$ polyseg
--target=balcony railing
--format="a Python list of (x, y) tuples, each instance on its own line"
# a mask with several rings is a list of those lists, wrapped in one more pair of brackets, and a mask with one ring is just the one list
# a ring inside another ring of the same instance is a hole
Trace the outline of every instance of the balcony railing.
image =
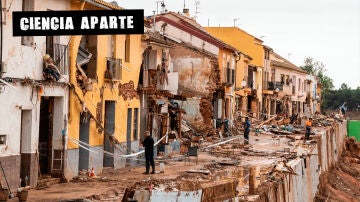
[(268, 89), (266, 90), (275, 90), (277, 87), (279, 90), (283, 90), (284, 83), (280, 82), (268, 82)]
[(69, 71), (69, 49), (67, 45), (58, 44), (54, 44), (53, 57), (55, 64), (58, 68), (61, 74), (66, 75), (68, 75)]

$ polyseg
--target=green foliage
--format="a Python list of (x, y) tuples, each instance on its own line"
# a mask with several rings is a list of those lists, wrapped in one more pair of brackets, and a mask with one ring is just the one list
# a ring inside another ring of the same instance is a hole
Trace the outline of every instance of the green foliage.
[(329, 109), (333, 110), (334, 109), (338, 109), (345, 101), (347, 104), (348, 110), (355, 110), (360, 103), (360, 87), (357, 87), (357, 89), (352, 89), (346, 84), (344, 82), (338, 90), (332, 90), (324, 96), (323, 108), (325, 109)]

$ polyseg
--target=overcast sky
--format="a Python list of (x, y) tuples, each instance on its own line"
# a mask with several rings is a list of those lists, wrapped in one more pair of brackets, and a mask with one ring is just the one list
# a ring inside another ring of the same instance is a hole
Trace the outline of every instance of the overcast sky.
[[(276, 52), (289, 60), (298, 66), (303, 65), (304, 58), (309, 56), (314, 58), (319, 61), (324, 63), (327, 69), (327, 75), (332, 78), (336, 89), (343, 83), (347, 84), (353, 89), (360, 86), (360, 0), (223, 0), (219, 1), (211, 0), (185, 0), (186, 7), (190, 9), (191, 16), (195, 16), (195, 1), (199, 1), (197, 20), (203, 26), (226, 26), (234, 26), (234, 18), (236, 26), (261, 39)], [(129, 9), (144, 9), (146, 15), (152, 15), (152, 11), (157, 9), (156, 0), (117, 0), (119, 6)], [(164, 0), (166, 7), (169, 11), (182, 11), (184, 4), (184, 0)], [(161, 7), (159, 2), (158, 7), (160, 12)]]

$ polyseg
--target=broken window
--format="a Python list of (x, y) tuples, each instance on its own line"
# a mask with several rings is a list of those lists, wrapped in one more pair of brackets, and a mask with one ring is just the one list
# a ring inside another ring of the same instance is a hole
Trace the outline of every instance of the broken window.
[(122, 64), (122, 60), (117, 58), (115, 58), (107, 57), (107, 68), (105, 72), (105, 78), (110, 79), (121, 80), (122, 78), (122, 67), (121, 69)]
[[(22, 0), (22, 11), (34, 11), (34, 0)], [(32, 36), (22, 36), (21, 39), (21, 44), (27, 46), (33, 46), (34, 44), (34, 37)]]
[(85, 72), (86, 76), (93, 79), (97, 79), (97, 36), (95, 35), (91, 35), (87, 36), (82, 37), (78, 51), (77, 60), (77, 65)]

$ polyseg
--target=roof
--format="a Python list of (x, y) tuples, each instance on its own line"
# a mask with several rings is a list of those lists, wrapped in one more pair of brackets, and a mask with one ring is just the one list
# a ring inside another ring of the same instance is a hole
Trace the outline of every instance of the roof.
[(205, 29), (231, 29), (239, 31), (244, 33), (248, 35), (261, 42), (261, 43), (264, 42), (260, 39), (249, 33), (244, 30), (239, 28), (240, 27), (205, 27)]
[(155, 43), (161, 46), (172, 47), (173, 45), (169, 40), (165, 40), (167, 39), (163, 36), (159, 34), (161, 33), (154, 33), (149, 31), (149, 32), (144, 33), (143, 38), (142, 36), (142, 40), (147, 41), (151, 43)]
[(87, 0), (89, 1), (93, 1), (91, 2), (97, 3), (101, 5), (105, 6), (111, 9), (118, 10), (122, 10), (125, 9), (117, 5), (116, 1), (112, 1), (111, 3), (103, 1), (104, 0)]
[(261, 40), (246, 32), (237, 27), (204, 27), (204, 29), (205, 29), (214, 36), (220, 39), (238, 49), (241, 53), (251, 57), (252, 58), (252, 62), (251, 63), (255, 65), (260, 67), (264, 66), (264, 48)]
[(275, 57), (277, 59), (279, 60), (277, 60), (271, 59), (271, 65), (272, 65), (285, 68), (291, 69), (299, 72), (304, 73), (306, 74), (307, 72), (303, 70), (289, 61), (282, 57), (278, 54), (274, 52), (272, 52), (271, 55)]
[[(201, 35), (205, 35), (206, 36), (210, 39), (214, 41), (217, 44), (213, 44), (221, 48), (224, 48), (235, 52), (239, 51), (236, 48), (226, 43), (215, 37), (205, 30), (204, 27), (203, 27), (193, 19), (179, 13), (173, 12), (169, 12), (165, 13), (159, 14), (156, 16), (156, 19), (165, 20), (166, 16), (171, 15), (179, 19), (180, 20), (180, 24), (185, 23), (187, 24), (187, 28), (191, 27), (190, 28), (199, 31), (192, 34), (200, 38), (201, 38)], [(172, 19), (167, 18), (170, 20)], [(211, 43), (210, 41), (207, 42)]]

